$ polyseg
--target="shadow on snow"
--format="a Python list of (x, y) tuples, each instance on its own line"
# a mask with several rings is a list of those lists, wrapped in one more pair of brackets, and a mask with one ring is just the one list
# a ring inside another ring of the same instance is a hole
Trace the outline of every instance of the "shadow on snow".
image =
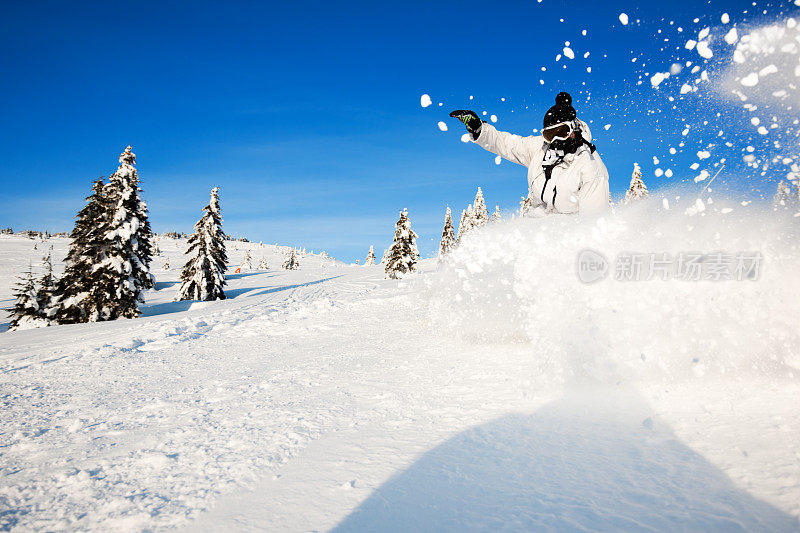
[(142, 306), (141, 309), (141, 317), (146, 317), (179, 312), (185, 311), (189, 309), (191, 305), (198, 302), (198, 300), (183, 300), (179, 301), (169, 302)]
[[(357, 531), (431, 531), (496, 530), (617, 531), (648, 530), (673, 531), (785, 531), (798, 529), (798, 520), (738, 488), (723, 472), (678, 440), (669, 428), (647, 416), (647, 411), (632, 415), (629, 401), (602, 408), (603, 399), (589, 398), (578, 403), (560, 399), (529, 415), (509, 415), (458, 434), (425, 454), (409, 467), (386, 482), (335, 528), (336, 532)], [(634, 395), (633, 402), (647, 408), (642, 399)]]
[(296, 289), (297, 288), (319, 284), (341, 277), (343, 275), (338, 275), (318, 280), (294, 285), (280, 286), (263, 290), (262, 291), (251, 295), (252, 296), (256, 296), (269, 294), (286, 290)]
[[(340, 275), (313, 281), (305, 283), (272, 287), (250, 287), (225, 290), (226, 300), (235, 299), (244, 295), (248, 297), (257, 296), (319, 284), (340, 277)], [(167, 302), (143, 306), (141, 309), (141, 317), (147, 317), (180, 312), (189, 310), (193, 304), (201, 303), (201, 300), (182, 300), (178, 301)], [(277, 274), (271, 274), (269, 278)], [(202, 302), (210, 304), (213, 302)]]
[[(235, 273), (226, 274), (225, 276), (226, 280), (233, 280), (240, 279), (251, 276), (265, 274), (270, 271), (263, 271), (247, 272), (235, 274)], [(276, 275), (273, 271), (272, 276)]]

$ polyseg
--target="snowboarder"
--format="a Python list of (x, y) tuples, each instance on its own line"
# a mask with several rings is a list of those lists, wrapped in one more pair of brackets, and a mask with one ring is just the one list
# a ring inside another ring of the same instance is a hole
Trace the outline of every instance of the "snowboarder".
[(487, 150), (515, 163), (528, 167), (529, 197), (533, 203), (528, 213), (534, 216), (556, 213), (601, 214), (608, 210), (609, 178), (607, 170), (591, 141), (592, 137), (587, 124), (578, 118), (569, 94), (561, 91), (556, 98), (556, 104), (544, 114), (542, 135), (524, 137), (500, 131), (490, 124), (480, 120), (477, 114), (470, 110), (455, 110), (450, 115), (464, 123), (474, 142)]

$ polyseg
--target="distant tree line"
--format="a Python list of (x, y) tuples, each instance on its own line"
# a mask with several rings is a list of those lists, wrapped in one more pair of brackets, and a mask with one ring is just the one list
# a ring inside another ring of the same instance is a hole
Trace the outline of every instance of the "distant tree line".
[(12, 227), (0, 229), (0, 235), (17, 235), (32, 239), (46, 240), (52, 237), (69, 237), (69, 233), (64, 232), (51, 233), (45, 229), (44, 231), (27, 229), (19, 231), (15, 233)]

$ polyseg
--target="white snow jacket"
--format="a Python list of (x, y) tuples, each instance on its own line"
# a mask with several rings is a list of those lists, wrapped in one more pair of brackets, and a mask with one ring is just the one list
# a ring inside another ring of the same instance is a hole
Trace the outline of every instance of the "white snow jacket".
[[(490, 124), (483, 122), (479, 136), (474, 142), (487, 150), (515, 163), (528, 167), (528, 181), (529, 193), (535, 213), (543, 214), (558, 213), (571, 214), (576, 213), (596, 215), (602, 214), (609, 209), (609, 174), (597, 151), (593, 153), (585, 143), (575, 153), (566, 155), (563, 161), (553, 168), (551, 176), (547, 180), (543, 166), (544, 157), (553, 157), (553, 151), (547, 152), (549, 146), (540, 135), (524, 137), (506, 132), (499, 131)], [(584, 122), (578, 121), (584, 138), (590, 143), (592, 138), (589, 128)]]

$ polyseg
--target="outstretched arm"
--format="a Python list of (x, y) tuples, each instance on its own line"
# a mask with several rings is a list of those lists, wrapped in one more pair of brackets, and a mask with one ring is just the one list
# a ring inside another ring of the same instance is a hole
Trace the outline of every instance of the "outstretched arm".
[(502, 157), (512, 162), (525, 166), (529, 166), (532, 158), (532, 154), (534, 150), (534, 138), (530, 137), (524, 137), (506, 132), (499, 131), (493, 126), (487, 123), (483, 123), (479, 136), (473, 141), (485, 149)]
[(450, 113), (450, 116), (458, 119), (463, 123), (472, 137), (473, 141), (485, 149), (510, 161), (528, 167), (533, 158), (538, 139), (538, 146), (541, 147), (542, 139), (535, 137), (523, 137), (505, 132), (501, 132), (486, 122), (482, 122), (474, 111), (468, 110), (457, 110)]

